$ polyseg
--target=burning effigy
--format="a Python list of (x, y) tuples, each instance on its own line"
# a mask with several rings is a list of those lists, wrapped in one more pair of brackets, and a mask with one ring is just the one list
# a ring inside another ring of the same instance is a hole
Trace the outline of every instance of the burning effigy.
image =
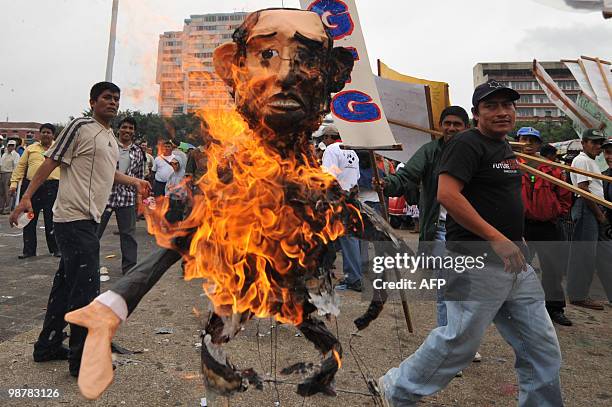
[[(334, 177), (321, 170), (312, 147), (311, 136), (330, 109), (331, 94), (340, 91), (349, 79), (353, 64), (353, 53), (342, 47), (333, 47), (333, 39), (317, 13), (292, 9), (267, 9), (252, 13), (234, 33), (232, 42), (221, 45), (214, 53), (215, 70), (228, 86), (235, 102), (234, 110), (207, 110), (199, 113), (207, 125), (210, 138), (206, 151), (206, 171), (196, 182), (184, 220), (174, 223), (167, 220), (168, 201), (161, 201), (146, 214), (150, 233), (154, 234), (159, 245), (167, 250), (152, 262), (152, 268), (183, 258), (185, 279), (202, 279), (204, 291), (213, 307), (202, 334), (202, 371), (207, 390), (224, 395), (246, 390), (250, 384), (261, 387), (262, 380), (253, 369), (238, 370), (228, 360), (221, 346), (233, 338), (250, 319), (270, 317), (281, 323), (294, 325), (321, 353), (323, 360), (318, 369), (296, 388), (299, 395), (308, 396), (318, 393), (333, 394), (333, 379), (341, 364), (342, 348), (339, 341), (316, 315), (338, 315), (339, 311), (330, 271), (323, 266), (323, 260), (333, 249), (331, 243), (340, 237), (349, 234), (368, 240), (392, 241), (397, 247), (401, 244), (384, 220), (342, 189)], [(355, 322), (359, 330), (365, 327), (381, 312), (384, 299), (378, 298), (372, 302), (366, 314)], [(144, 293), (135, 302), (127, 300), (129, 309), (133, 309)]]

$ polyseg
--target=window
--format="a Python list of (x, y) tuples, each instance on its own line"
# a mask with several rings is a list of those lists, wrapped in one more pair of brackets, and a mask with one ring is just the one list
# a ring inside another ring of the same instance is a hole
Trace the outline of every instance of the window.
[(217, 20), (220, 21), (228, 21), (230, 20), (230, 16), (224, 15), (226, 16), (219, 16)]
[(531, 90), (532, 86), (531, 87), (531, 82), (521, 82), (513, 81), (511, 87), (516, 90)]
[(182, 41), (168, 41), (164, 44), (167, 46), (180, 46), (182, 45)]
[(194, 53), (193, 56), (197, 58), (212, 58), (213, 54), (212, 52), (205, 52), (203, 53)]
[(518, 103), (524, 104), (529, 103), (533, 103), (533, 95), (521, 95), (518, 101)]
[(203, 30), (213, 31), (217, 30), (217, 26), (213, 25), (209, 25), (211, 26), (202, 26), (203, 28)]
[(231, 15), (230, 18), (231, 21), (243, 21), (244, 19), (244, 15), (239, 15), (233, 14), (235, 15)]
[(570, 80), (558, 80), (560, 81), (556, 81), (559, 87), (563, 90), (578, 90), (579, 88), (577, 82)]
[(210, 15), (208, 16), (204, 16), (204, 21), (209, 22), (215, 22), (216, 20), (216, 16), (212, 15), (212, 16)]
[(526, 117), (533, 116), (533, 109), (531, 108), (517, 108), (516, 112), (518, 117)]
[(230, 39), (232, 38), (232, 34), (222, 34), (222, 39)]
[(545, 95), (534, 95), (536, 100), (536, 103), (551, 103), (547, 96)]

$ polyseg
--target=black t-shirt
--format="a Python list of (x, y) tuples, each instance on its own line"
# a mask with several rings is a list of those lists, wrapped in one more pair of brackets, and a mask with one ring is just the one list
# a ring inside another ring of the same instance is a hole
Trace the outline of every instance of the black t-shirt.
[[(440, 174), (446, 173), (460, 180), (465, 184), (462, 193), (483, 219), (512, 241), (522, 243), (524, 219), (524, 211), (521, 193), (521, 175), (516, 157), (509, 144), (504, 140), (493, 139), (484, 135), (477, 129), (470, 129), (452, 137), (443, 150), (438, 169)], [(449, 213), (446, 224), (448, 249), (465, 253), (465, 246), (458, 242), (483, 241), (483, 239), (469, 231), (456, 222)]]

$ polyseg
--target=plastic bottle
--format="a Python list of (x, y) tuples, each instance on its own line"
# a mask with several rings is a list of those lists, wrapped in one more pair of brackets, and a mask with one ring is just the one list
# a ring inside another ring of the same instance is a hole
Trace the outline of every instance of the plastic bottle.
[(24, 212), (17, 217), (17, 222), (16, 226), (18, 229), (22, 229), (29, 224), (30, 221), (34, 218), (34, 214), (30, 212)]

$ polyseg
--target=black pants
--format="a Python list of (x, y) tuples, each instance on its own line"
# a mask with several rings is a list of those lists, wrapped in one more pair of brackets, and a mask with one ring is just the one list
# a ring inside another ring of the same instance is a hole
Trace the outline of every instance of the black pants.
[[(99, 241), (96, 233), (98, 225), (94, 221), (88, 220), (78, 221), (54, 224), (55, 236), (62, 255), (58, 270), (55, 275), (48, 302), (43, 327), (38, 339), (34, 346), (34, 353), (43, 355), (47, 352), (52, 352), (61, 345), (63, 338), (62, 331), (67, 324), (63, 319), (66, 313), (85, 306), (91, 302), (99, 293), (100, 288), (99, 265)], [(87, 332), (86, 328), (71, 324), (69, 344), (70, 350), (70, 368), (78, 369)]]
[(153, 195), (156, 197), (165, 195), (165, 191), (166, 183), (155, 180), (153, 184)]
[[(41, 185), (32, 198), (32, 205), (34, 217), (23, 230), (23, 255), (28, 256), (36, 255), (37, 249), (37, 222), (41, 210), (43, 211), (45, 231), (46, 242), (50, 253), (55, 253), (59, 252), (55, 239), (53, 225), (53, 214), (52, 210), (58, 191), (59, 181), (55, 180), (47, 180)], [(21, 191), (25, 191), (29, 184), (29, 180), (24, 180), (22, 184)]]
[(135, 238), (136, 226), (136, 206), (114, 208), (107, 206), (101, 218), (101, 222), (98, 227), (97, 234), (98, 238), (101, 239), (112, 213), (115, 212), (120, 238), (120, 245), (122, 257), (122, 273), (124, 274), (137, 263), (137, 253), (138, 245)]
[(568, 258), (568, 245), (563, 244), (559, 229), (555, 223), (526, 220), (524, 236), (527, 242), (531, 256), (533, 256), (537, 253), (540, 263), (542, 274), (542, 285), (545, 293), (546, 307), (549, 312), (554, 311), (563, 311), (566, 305), (564, 292), (562, 282), (566, 267)]

